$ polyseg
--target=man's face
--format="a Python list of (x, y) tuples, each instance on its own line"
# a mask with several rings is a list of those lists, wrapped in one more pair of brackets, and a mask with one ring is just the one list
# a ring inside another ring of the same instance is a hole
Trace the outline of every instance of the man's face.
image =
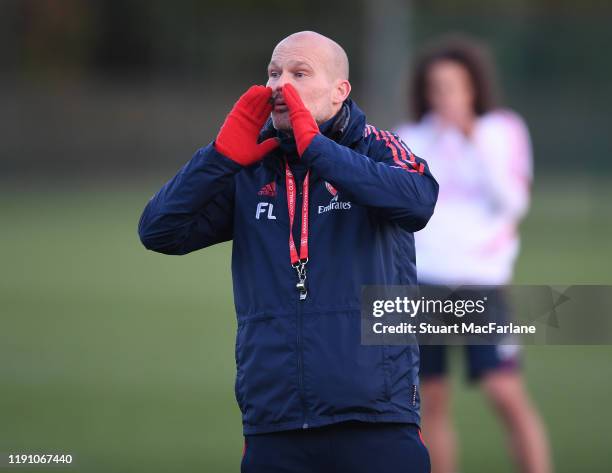
[(274, 126), (277, 130), (291, 130), (291, 125), (288, 110), (285, 104), (280, 90), (282, 86), (289, 83), (293, 85), (300, 95), (305, 106), (311, 113), (318, 124), (322, 123), (334, 116), (338, 108), (334, 101), (334, 92), (336, 84), (329, 70), (330, 65), (325, 49), (307, 41), (294, 40), (287, 42), (282, 42), (274, 49), (268, 69), (268, 77), (267, 86), (271, 87), (273, 91), (274, 107), (271, 114)]

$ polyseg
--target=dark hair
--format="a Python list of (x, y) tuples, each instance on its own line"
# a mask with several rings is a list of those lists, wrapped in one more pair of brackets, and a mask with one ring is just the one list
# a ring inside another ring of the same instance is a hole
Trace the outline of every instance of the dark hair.
[(415, 119), (420, 120), (431, 108), (427, 99), (427, 75), (431, 66), (438, 61), (445, 60), (456, 62), (465, 67), (471, 79), (475, 93), (474, 110), (477, 115), (481, 115), (491, 110), (497, 106), (498, 96), (496, 76), (492, 59), (488, 50), (482, 43), (468, 37), (456, 34), (451, 36), (446, 36), (426, 46), (418, 56), (414, 64), (411, 85), (411, 94), (409, 107)]

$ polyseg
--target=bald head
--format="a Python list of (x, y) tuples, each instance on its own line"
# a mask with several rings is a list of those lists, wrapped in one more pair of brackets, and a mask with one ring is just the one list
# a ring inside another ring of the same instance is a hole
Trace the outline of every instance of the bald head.
[(349, 76), (349, 63), (347, 54), (341, 46), (333, 40), (319, 33), (312, 31), (302, 31), (290, 35), (279, 42), (274, 51), (292, 48), (302, 49), (307, 49), (314, 52), (320, 57), (332, 80), (339, 79), (344, 80), (348, 80)]
[(347, 98), (351, 89), (348, 79), (349, 73), (349, 63), (347, 55), (341, 46), (333, 40), (313, 31), (302, 31), (291, 35), (280, 41), (273, 50), (268, 70), (268, 80), (267, 85), (273, 89), (275, 104), (272, 114), (274, 126), (278, 129), (290, 129), (291, 124), (282, 97), (282, 86), (290, 82), (295, 87), (304, 103), (319, 125), (334, 116)]

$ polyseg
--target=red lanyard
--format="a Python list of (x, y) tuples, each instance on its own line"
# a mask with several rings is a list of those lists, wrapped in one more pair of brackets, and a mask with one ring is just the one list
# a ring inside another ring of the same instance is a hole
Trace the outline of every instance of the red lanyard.
[(305, 266), (308, 261), (308, 233), (309, 211), (309, 172), (308, 170), (303, 182), (302, 216), (300, 238), (300, 250), (298, 255), (293, 236), (293, 224), (295, 219), (296, 205), (296, 182), (294, 177), (287, 162), (285, 162), (286, 174), (285, 173), (286, 181), (287, 200), (289, 219), (289, 248), (291, 264), (297, 271), (299, 283), (296, 286), (300, 292), (300, 300), (305, 300), (307, 293), (305, 284), (306, 278), (306, 268)]

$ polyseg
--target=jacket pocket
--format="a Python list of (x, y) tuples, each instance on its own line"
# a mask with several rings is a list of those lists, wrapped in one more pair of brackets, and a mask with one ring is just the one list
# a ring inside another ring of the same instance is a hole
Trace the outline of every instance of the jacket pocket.
[(236, 339), (236, 353), (237, 373), (235, 387), (236, 398), (243, 415), (244, 423), (253, 426), (296, 421), (300, 419), (300, 402), (297, 386), (296, 356), (295, 345), (296, 336), (294, 315), (286, 316), (261, 316), (239, 321)]
[(235, 386), (234, 384), (235, 397), (239, 406), (240, 410), (244, 413), (244, 396), (242, 387), (244, 382), (244, 371), (239, 350), (241, 337), (241, 332), (245, 324), (238, 324), (236, 336), (235, 347), (236, 373)]
[(401, 346), (385, 346), (387, 374), (387, 385), (389, 389), (390, 400), (394, 410), (404, 412), (408, 410), (413, 411), (418, 410), (420, 402), (418, 390), (418, 370), (419, 362), (417, 345), (405, 345)]
[(343, 312), (339, 313), (304, 314), (304, 355), (304, 388), (308, 405), (317, 416), (335, 416), (349, 414), (378, 414), (386, 412), (391, 393), (390, 388), (388, 358), (385, 347), (361, 345), (360, 314), (356, 312)]

